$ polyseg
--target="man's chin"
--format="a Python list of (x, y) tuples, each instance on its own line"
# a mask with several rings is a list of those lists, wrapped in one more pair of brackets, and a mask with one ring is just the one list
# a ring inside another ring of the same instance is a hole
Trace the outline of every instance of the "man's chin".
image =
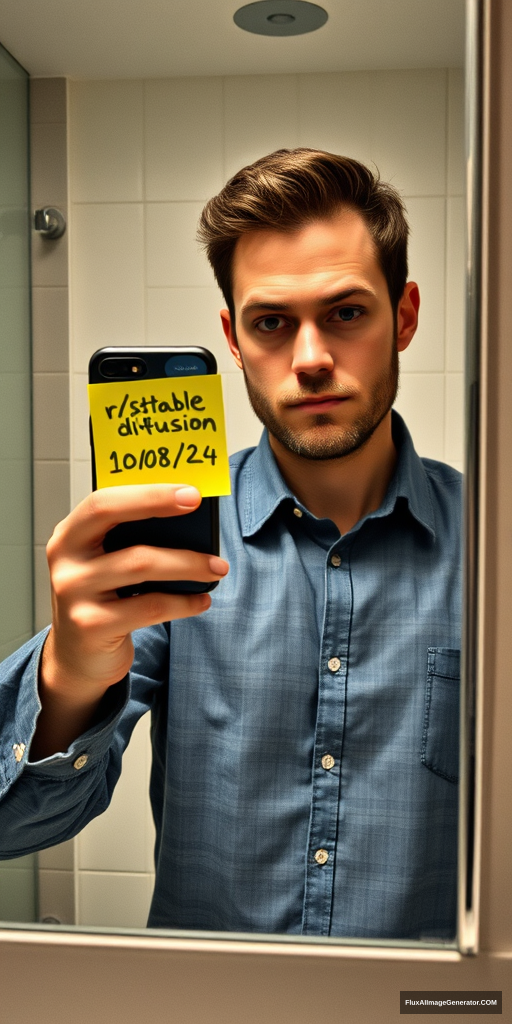
[(354, 454), (367, 444), (376, 429), (377, 424), (358, 432), (350, 433), (344, 432), (341, 436), (338, 430), (332, 433), (318, 427), (313, 431), (299, 433), (280, 430), (276, 432), (269, 428), (272, 439), (277, 442), (280, 446), (296, 456), (313, 461), (325, 461), (346, 458)]

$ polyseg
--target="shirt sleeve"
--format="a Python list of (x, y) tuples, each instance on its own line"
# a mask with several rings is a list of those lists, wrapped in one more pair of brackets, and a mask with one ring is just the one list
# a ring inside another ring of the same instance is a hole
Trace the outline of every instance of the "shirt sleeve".
[(134, 662), (129, 676), (108, 690), (103, 699), (96, 725), (77, 738), (67, 750), (37, 762), (29, 762), (29, 751), (41, 707), (37, 687), (40, 656), (48, 630), (44, 630), (0, 665), (0, 859), (15, 858), (62, 842), (77, 834), (89, 821), (107, 808), (121, 770), (122, 756), (137, 721), (158, 700), (162, 685), (168, 679), (169, 637), (168, 624), (134, 632), (133, 637), (135, 652)]

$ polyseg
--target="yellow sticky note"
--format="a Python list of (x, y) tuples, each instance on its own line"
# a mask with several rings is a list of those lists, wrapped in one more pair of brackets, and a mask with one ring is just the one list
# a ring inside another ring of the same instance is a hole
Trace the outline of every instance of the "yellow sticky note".
[(88, 388), (98, 488), (129, 484), (164, 483), (181, 483), (196, 486), (204, 497), (231, 493), (220, 374), (207, 375), (89, 384)]

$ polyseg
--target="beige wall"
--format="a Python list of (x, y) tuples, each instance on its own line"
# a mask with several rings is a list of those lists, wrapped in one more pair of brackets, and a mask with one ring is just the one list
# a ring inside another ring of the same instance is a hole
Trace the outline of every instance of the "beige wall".
[[(339, 151), (377, 165), (384, 179), (391, 179), (404, 196), (411, 220), (411, 277), (419, 281), (423, 297), (420, 330), (402, 360), (402, 384), (396, 408), (405, 416), (420, 453), (462, 467), (463, 453), (463, 86), (460, 69), (239, 77), (68, 83), (70, 372), (71, 435), (71, 500), (74, 505), (91, 490), (86, 389), (88, 359), (101, 345), (200, 344), (214, 350), (223, 378), (230, 451), (257, 443), (262, 428), (248, 406), (242, 379), (226, 348), (217, 313), (223, 302), (207, 263), (195, 245), (195, 228), (202, 205), (237, 168), (276, 147), (304, 145)], [(147, 802), (149, 763), (148, 722), (142, 721), (134, 734), (111, 809), (88, 827), (76, 841), (77, 923), (144, 926), (152, 887), (153, 828)], [(65, 851), (44, 854), (45, 870), (57, 870)]]

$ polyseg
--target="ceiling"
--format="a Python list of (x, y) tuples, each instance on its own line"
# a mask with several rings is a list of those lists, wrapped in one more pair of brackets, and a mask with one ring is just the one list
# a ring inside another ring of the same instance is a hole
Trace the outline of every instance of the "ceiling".
[(330, 15), (326, 25), (311, 34), (280, 38), (253, 35), (238, 28), (233, 21), (233, 13), (245, 0), (0, 0), (0, 41), (32, 76), (68, 76), (72, 78), (154, 78), (176, 76), (257, 74), (399, 68), (462, 66), (464, 51), (464, 0), (318, 0)]

